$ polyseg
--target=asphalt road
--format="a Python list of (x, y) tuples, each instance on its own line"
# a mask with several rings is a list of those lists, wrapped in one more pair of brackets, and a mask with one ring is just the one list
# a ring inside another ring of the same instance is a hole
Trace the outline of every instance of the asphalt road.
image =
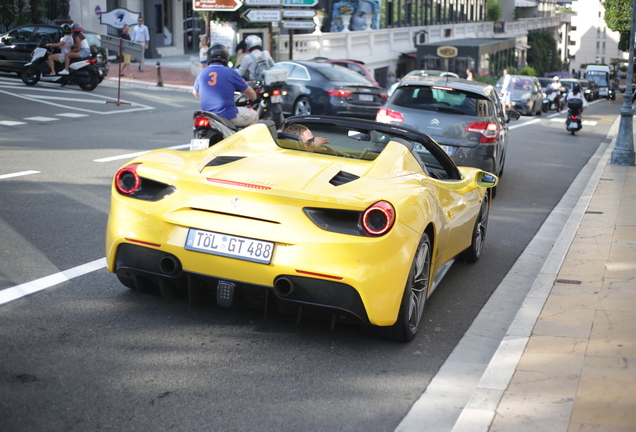
[(116, 170), (139, 151), (187, 144), (191, 136), (191, 117), (198, 104), (190, 94), (156, 89), (125, 89), (120, 98), (132, 105), (105, 103), (117, 100), (117, 89), (104, 85), (89, 93), (76, 88), (39, 85), (29, 89), (11, 75), (0, 75), (0, 297), (9, 290), (45, 289), (0, 306), (0, 431), (67, 430), (158, 430), (393, 431), (427, 386), (482, 307), (606, 135), (622, 103), (601, 100), (584, 112), (585, 128), (574, 137), (565, 130), (562, 114), (552, 119), (545, 115), (513, 122), (506, 167), (492, 210), (486, 248), (480, 261), (474, 265), (456, 263), (427, 304), (422, 328), (411, 344), (396, 344), (364, 335), (355, 327), (340, 325), (331, 333), (328, 323), (305, 319), (297, 326), (294, 318), (275, 315), (264, 319), (261, 311), (212, 307), (197, 308), (128, 290), (103, 268), (105, 226), (109, 205), (110, 183)]

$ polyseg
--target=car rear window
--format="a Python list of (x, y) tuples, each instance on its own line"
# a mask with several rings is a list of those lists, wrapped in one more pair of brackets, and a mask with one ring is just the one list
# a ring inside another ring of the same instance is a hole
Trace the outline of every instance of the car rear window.
[(347, 82), (354, 83), (371, 84), (368, 80), (359, 74), (355, 72), (345, 68), (338, 66), (320, 66), (316, 68), (316, 71), (323, 75), (327, 80), (335, 82)]
[(484, 96), (472, 92), (454, 89), (446, 87), (430, 86), (403, 86), (397, 88), (390, 101), (391, 104), (402, 107), (433, 111), (438, 111), (475, 116), (492, 116), (494, 113), (494, 107), (491, 101)]

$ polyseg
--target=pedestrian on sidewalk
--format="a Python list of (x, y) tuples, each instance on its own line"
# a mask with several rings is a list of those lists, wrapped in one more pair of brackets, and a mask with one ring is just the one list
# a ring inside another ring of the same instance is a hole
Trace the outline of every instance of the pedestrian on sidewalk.
[(132, 38), (132, 42), (142, 43), (144, 48), (141, 55), (142, 56), (137, 59), (139, 62), (138, 72), (143, 72), (145, 64), (145, 60), (144, 58), (145, 54), (145, 50), (149, 48), (149, 39), (150, 39), (148, 27), (144, 23), (143, 25), (144, 20), (141, 16), (138, 19), (138, 25), (134, 27)]
[[(136, 78), (131, 72), (130, 66), (131, 58), (130, 54), (123, 53), (123, 66), (120, 71), (120, 77), (124, 77), (127, 71), (130, 75), (130, 78)], [(120, 34), (119, 35), (120, 38), (126, 40), (131, 41), (131, 37), (129, 34), (129, 25), (124, 25)], [(119, 61), (121, 62), (122, 60), (120, 57)]]
[(207, 65), (208, 64), (207, 59), (208, 51), (210, 46), (209, 45), (209, 39), (207, 36), (203, 36), (201, 40), (200, 47), (199, 55), (200, 59), (200, 63), (203, 65)]

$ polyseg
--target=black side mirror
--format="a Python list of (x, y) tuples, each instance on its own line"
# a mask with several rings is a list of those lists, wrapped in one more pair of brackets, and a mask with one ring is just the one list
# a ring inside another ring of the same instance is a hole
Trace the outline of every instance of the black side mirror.
[(507, 120), (508, 122), (511, 120), (518, 120), (520, 117), (520, 113), (514, 110), (510, 110), (508, 111), (507, 112)]

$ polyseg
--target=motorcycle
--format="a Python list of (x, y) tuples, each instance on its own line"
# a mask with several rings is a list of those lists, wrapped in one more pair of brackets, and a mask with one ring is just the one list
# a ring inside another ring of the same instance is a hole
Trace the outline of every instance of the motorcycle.
[(610, 85), (608, 89), (608, 99), (611, 100), (615, 100), (616, 96), (616, 91), (613, 85)]
[[(258, 99), (251, 101), (242, 93), (235, 93), (235, 105), (248, 107), (257, 111), (259, 120), (273, 120), (276, 129), (280, 129), (284, 120), (282, 109), (282, 97), (287, 94), (282, 88), (286, 83), (286, 70), (277, 70), (275, 71), (265, 71), (265, 82), (254, 82), (253, 86)], [(228, 120), (214, 113), (200, 110), (195, 112), (193, 116), (193, 137), (191, 141), (190, 150), (198, 150), (210, 147), (238, 131), (238, 127)]]
[(579, 99), (573, 99), (568, 101), (568, 115), (566, 121), (566, 128), (573, 135), (578, 131), (582, 129), (582, 122), (581, 115), (583, 111), (583, 101)]
[(555, 110), (559, 112), (563, 109), (566, 103), (567, 93), (567, 89), (561, 87), (558, 91), (550, 88), (546, 89), (545, 93), (543, 95), (542, 112), (546, 113), (551, 110)]
[[(45, 82), (59, 83), (63, 86), (70, 84), (77, 84), (82, 90), (91, 91), (95, 89), (101, 80), (99, 71), (96, 64), (97, 58), (83, 59), (73, 59), (69, 65), (69, 75), (61, 75), (47, 76), (43, 74), (51, 72), (48, 62), (48, 56), (53, 54), (53, 49), (49, 47), (45, 47), (47, 41), (44, 37), (33, 52), (31, 62), (27, 63), (23, 68), (21, 74), (22, 81), (27, 85), (34, 86), (41, 80)], [(63, 63), (59, 62), (55, 62), (55, 68), (58, 73), (63, 69)]]

